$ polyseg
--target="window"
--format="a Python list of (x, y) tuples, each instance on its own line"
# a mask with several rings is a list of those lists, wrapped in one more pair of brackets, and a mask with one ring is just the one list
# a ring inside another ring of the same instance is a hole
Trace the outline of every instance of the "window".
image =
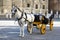
[(45, 5), (43, 5), (43, 9), (45, 9)]
[(42, 0), (44, 1), (46, 0)]
[(27, 4), (27, 7), (30, 7), (30, 4)]
[(38, 5), (36, 4), (35, 8), (38, 9)]

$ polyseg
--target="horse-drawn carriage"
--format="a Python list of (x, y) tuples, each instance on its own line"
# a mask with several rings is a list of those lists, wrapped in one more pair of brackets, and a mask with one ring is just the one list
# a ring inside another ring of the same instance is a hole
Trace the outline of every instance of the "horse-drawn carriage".
[[(40, 32), (41, 34), (45, 34), (46, 32), (46, 25), (49, 24), (50, 26), (50, 31), (52, 31), (53, 27), (53, 20), (52, 19), (54, 15), (51, 15), (50, 18), (51, 19), (49, 19), (44, 16), (40, 14), (38, 15), (34, 15), (35, 17), (35, 19), (33, 23), (33, 26), (36, 26), (37, 29), (41, 31)], [(27, 27), (27, 31), (30, 32), (31, 27), (28, 25)]]
[(41, 31), (41, 34), (45, 34), (46, 30), (46, 25), (49, 24), (50, 26), (50, 30), (52, 30), (53, 26), (53, 20), (52, 19), (54, 18), (54, 14), (52, 14), (48, 17), (50, 18), (47, 18), (43, 15), (39, 15), (41, 14), (37, 15), (31, 14), (25, 13), (25, 12), (20, 10), (20, 7), (19, 9), (16, 5), (15, 7), (17, 9), (13, 10), (14, 8), (12, 8), (12, 17), (15, 16), (17, 18), (19, 26), (20, 26), (20, 36), (24, 37), (24, 30), (25, 26), (24, 28), (25, 23), (27, 23), (27, 31), (31, 34), (32, 34), (32, 30), (34, 25), (36, 25), (36, 28)]

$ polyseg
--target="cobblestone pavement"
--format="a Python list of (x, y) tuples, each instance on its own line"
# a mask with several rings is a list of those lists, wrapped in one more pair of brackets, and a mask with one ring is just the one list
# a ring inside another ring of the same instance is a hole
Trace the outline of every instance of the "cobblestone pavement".
[(20, 37), (19, 36), (19, 27), (15, 27), (17, 28), (0, 28), (0, 40), (60, 40), (60, 28), (58, 27), (59, 28), (55, 27), (54, 26), (53, 31), (50, 31), (48, 27), (46, 29), (46, 34), (42, 35), (41, 36), (40, 31), (35, 28), (34, 27), (32, 35), (29, 34), (25, 28), (25, 37), (24, 38)]

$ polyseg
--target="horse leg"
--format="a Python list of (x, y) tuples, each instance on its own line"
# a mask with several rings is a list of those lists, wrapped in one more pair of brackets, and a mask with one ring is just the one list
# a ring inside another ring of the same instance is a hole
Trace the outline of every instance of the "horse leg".
[(33, 23), (30, 23), (31, 28), (30, 33), (31, 34), (32, 34), (33, 28)]
[(24, 26), (24, 22), (22, 22), (22, 37), (24, 37), (24, 31), (25, 27)]
[(22, 25), (23, 24), (19, 23), (20, 27), (20, 35), (18, 36), (22, 36)]
[(18, 36), (22, 36), (22, 27), (20, 27), (20, 35)]
[(18, 21), (18, 23), (20, 27), (20, 32), (19, 36), (22, 36), (22, 22), (20, 21)]
[(24, 37), (24, 26), (22, 26), (22, 37)]
[(20, 35), (18, 36), (24, 37), (24, 28), (23, 24), (20, 28)]

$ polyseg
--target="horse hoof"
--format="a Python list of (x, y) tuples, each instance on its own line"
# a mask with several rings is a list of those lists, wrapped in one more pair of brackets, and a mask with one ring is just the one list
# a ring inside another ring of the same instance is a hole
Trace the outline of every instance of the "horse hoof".
[(22, 36), (23, 38), (25, 37), (23, 36)]
[(32, 33), (29, 34), (32, 35)]

